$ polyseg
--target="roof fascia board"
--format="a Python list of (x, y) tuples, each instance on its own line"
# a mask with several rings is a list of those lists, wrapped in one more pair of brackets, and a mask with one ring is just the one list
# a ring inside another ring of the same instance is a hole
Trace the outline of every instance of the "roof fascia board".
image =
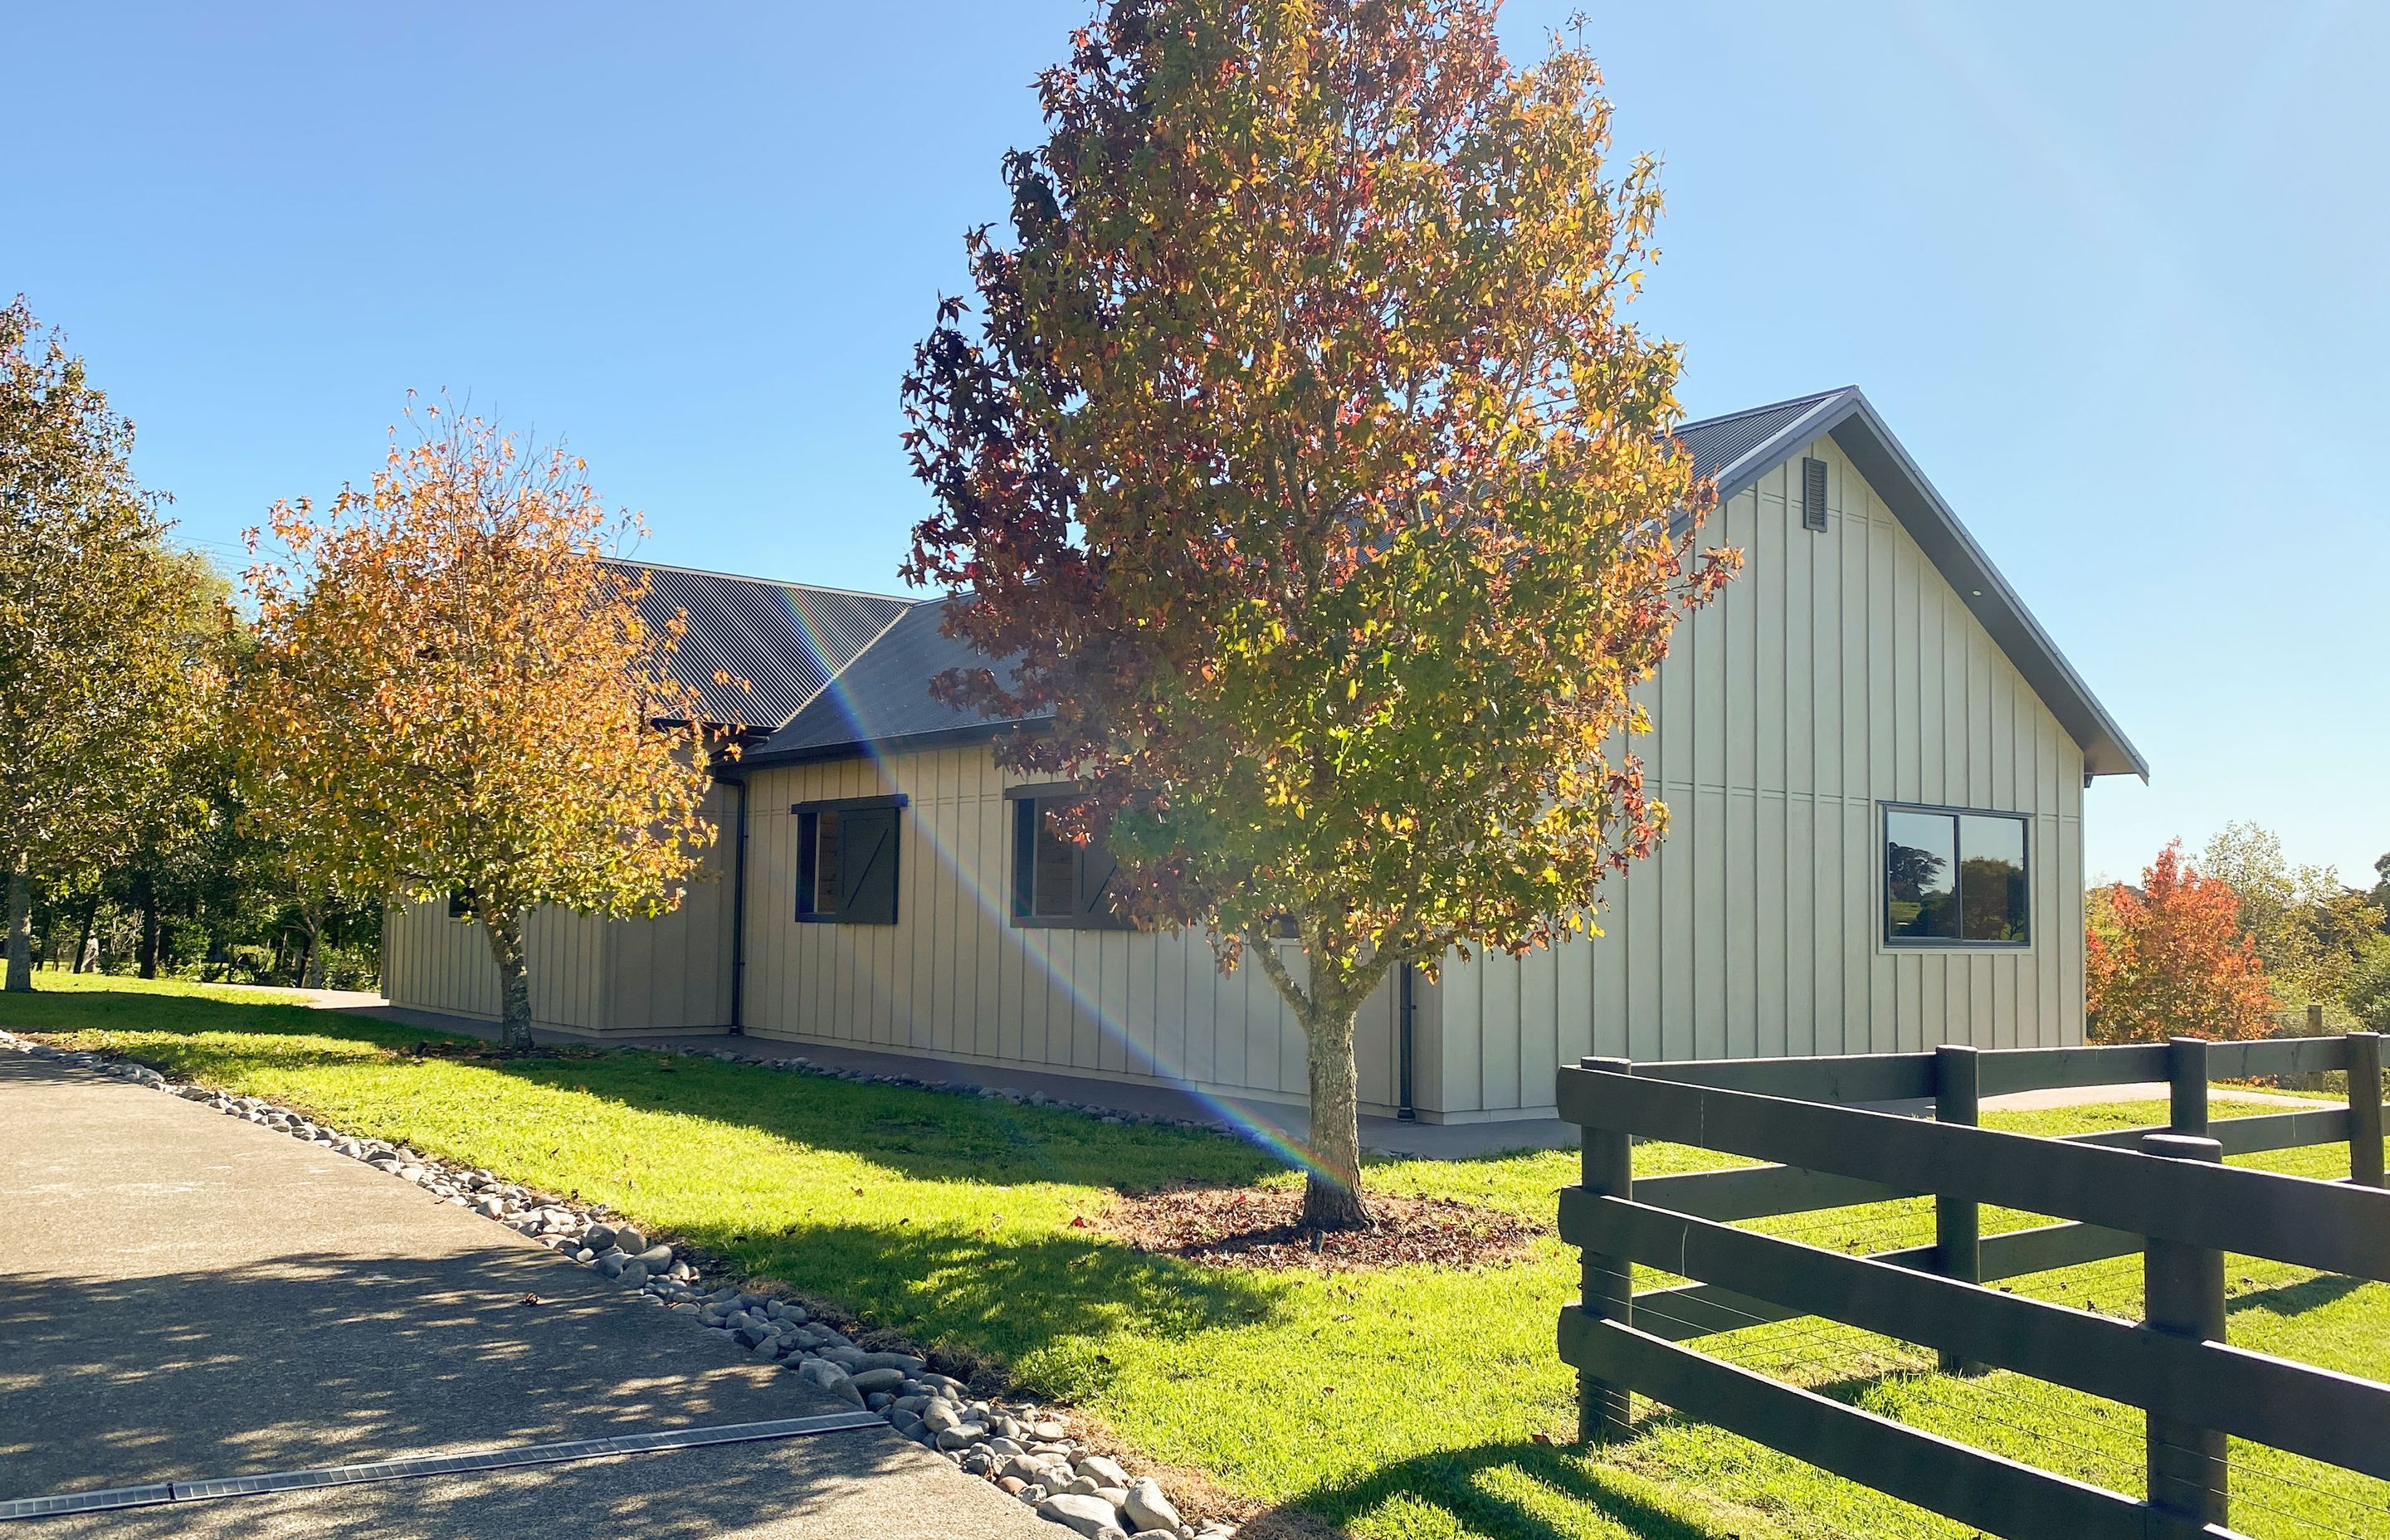
[(2147, 781), (2149, 765), (1864, 396), (1854, 388), (1838, 404), (1832, 419), (1809, 428), (1813, 414), (1792, 425), (1808, 435), (1793, 443), (1771, 441), (1772, 459), (1767, 464), (1736, 468), (1746, 486), (1802, 445), (1829, 434), (1899, 519), (1909, 535), (2083, 751), (2089, 776), (2133, 774)]
[(858, 739), (812, 745), (773, 752), (745, 755), (740, 762), (743, 768), (765, 768), (930, 750), (994, 739), (1016, 729), (1036, 731), (1047, 725), (1043, 718), (979, 723), (873, 739)]

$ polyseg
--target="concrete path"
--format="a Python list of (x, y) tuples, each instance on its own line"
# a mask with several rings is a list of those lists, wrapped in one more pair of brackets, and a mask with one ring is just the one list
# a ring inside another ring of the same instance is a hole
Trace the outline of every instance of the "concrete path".
[[(0, 1055), (0, 1499), (805, 1416), (850, 1409), (712, 1333), (495, 1226), (366, 1166), (174, 1097), (23, 1055)], [(891, 1533), (1053, 1536), (1025, 1508), (880, 1427), (789, 1440), (28, 1521), (0, 1526), (5, 1534), (537, 1537), (617, 1534), (826, 1539)]]

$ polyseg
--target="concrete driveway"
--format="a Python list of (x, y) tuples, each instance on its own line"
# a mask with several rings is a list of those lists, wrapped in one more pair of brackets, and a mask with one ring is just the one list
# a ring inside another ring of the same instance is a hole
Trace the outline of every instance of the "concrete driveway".
[[(364, 1165), (168, 1096), (12, 1052), (0, 1059), (0, 1499), (806, 1417), (852, 1410), (712, 1333), (510, 1233)], [(27, 1521), (0, 1525), (0, 1534), (385, 1536), (802, 1536), (811, 1540), (894, 1533), (1040, 1536), (1060, 1533), (1021, 1505), (875, 1425), (792, 1438)]]

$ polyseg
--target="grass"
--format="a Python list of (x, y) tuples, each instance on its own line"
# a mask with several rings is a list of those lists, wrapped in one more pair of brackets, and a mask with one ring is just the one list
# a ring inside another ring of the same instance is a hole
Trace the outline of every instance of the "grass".
[[(1633, 1442), (1610, 1451), (1574, 1450), (1574, 1382), (1551, 1346), (1555, 1311), (1576, 1294), (1576, 1256), (1548, 1236), (1519, 1264), (1473, 1272), (1419, 1266), (1362, 1275), (1258, 1274), (1204, 1269), (1109, 1241), (1091, 1223), (1113, 1194), (1184, 1180), (1250, 1185), (1293, 1180), (1258, 1150), (1216, 1135), (1103, 1123), (1060, 1110), (623, 1050), (503, 1061), (411, 1057), (421, 1031), (285, 1004), (257, 991), (44, 975), (34, 996), (0, 996), (0, 1024), (130, 1054), (178, 1075), (302, 1107), (326, 1121), (596, 1201), (925, 1343), (1000, 1361), (1016, 1382), (1080, 1405), (1151, 1461), (1201, 1473), (1234, 1499), (1396, 1540), (1762, 1540), (1818, 1536), (1955, 1536), (1972, 1533), (1714, 1429), (1654, 1412)], [(2139, 1491), (2139, 1414), (2011, 1374), (1950, 1380), (1910, 1346), (1808, 1319), (1706, 1340), (1705, 1348), (1903, 1420), (2128, 1493)], [(2376, 1377), (2390, 1361), (2390, 1289), (2237, 1257), (2228, 1266), (2237, 1344)], [(2261, 1538), (2390, 1534), (2385, 1484), (2236, 1443), (2234, 1527)], [(1549, 1224), (1574, 1155), (1539, 1151), (1458, 1161), (1386, 1161), (1368, 1172), (1381, 1190), (1457, 1198)], [(1825, 1245), (1872, 1251), (1930, 1239), (1930, 1208), (1916, 1200), (1773, 1220), (1758, 1227)], [(2131, 1318), (2139, 1311), (2137, 1258), (2018, 1281), (2020, 1290)], [(2163, 1123), (2161, 1106), (2073, 1108), (1986, 1120), (2036, 1134)], [(2311, 1175), (2345, 1174), (2345, 1149), (2326, 1147), (2254, 1158), (2249, 1163)], [(1674, 1146), (1638, 1150), (1644, 1174), (1734, 1162)], [(2041, 1222), (1991, 1210), (1986, 1229)]]

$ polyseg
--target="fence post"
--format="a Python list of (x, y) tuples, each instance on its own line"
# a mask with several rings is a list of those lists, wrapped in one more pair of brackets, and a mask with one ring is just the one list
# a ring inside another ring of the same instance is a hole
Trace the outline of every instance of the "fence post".
[(2207, 1042), (2197, 1037), (2175, 1036), (2168, 1042), (2168, 1062), (2170, 1091), (2170, 1133), (2204, 1137), (2209, 1126), (2208, 1102)]
[[(2220, 1432), (2152, 1412), (2146, 1415), (2147, 1500), (2151, 1505), (2197, 1523), (2221, 1525), (2229, 1521), (2225, 1435)], [(2150, 1328), (2199, 1341), (2225, 1341), (2227, 1333), (2222, 1251), (2149, 1237), (2144, 1243), (2145, 1320)], [(2140, 1153), (2166, 1158), (2221, 1161), (2221, 1146), (2216, 1139), (2171, 1133), (2142, 1135)]]
[(2385, 1187), (2384, 1175), (2381, 1034), (2368, 1032), (2346, 1034), (2348, 1100), (2350, 1114), (2352, 1183), (2380, 1188)]
[[(1979, 1203), (1937, 1193), (1934, 1198), (1937, 1270), (1946, 1277), (1972, 1283), (1981, 1282)], [(1980, 1112), (1980, 1060), (1973, 1046), (1944, 1044), (1935, 1048), (1935, 1121), (1940, 1123), (1978, 1126)], [(1945, 1351), (1937, 1354), (1942, 1372), (1953, 1374), (1972, 1372), (1971, 1366), (1956, 1354)]]
[[(1581, 1186), (1587, 1192), (1625, 1199), (1632, 1198), (1632, 1145), (1625, 1132), (1587, 1126), (1583, 1131)], [(1587, 1315), (1625, 1323), (1631, 1318), (1632, 1264), (1629, 1258), (1587, 1251), (1581, 1251), (1581, 1308)], [(1631, 1395), (1628, 1387), (1600, 1380), (1580, 1371), (1578, 1378), (1580, 1439), (1587, 1443), (1604, 1443), (1629, 1435)], [(1631, 1060), (1621, 1058), (1587, 1058), (1580, 1060), (1580, 1069), (1624, 1075), (1632, 1072)]]

